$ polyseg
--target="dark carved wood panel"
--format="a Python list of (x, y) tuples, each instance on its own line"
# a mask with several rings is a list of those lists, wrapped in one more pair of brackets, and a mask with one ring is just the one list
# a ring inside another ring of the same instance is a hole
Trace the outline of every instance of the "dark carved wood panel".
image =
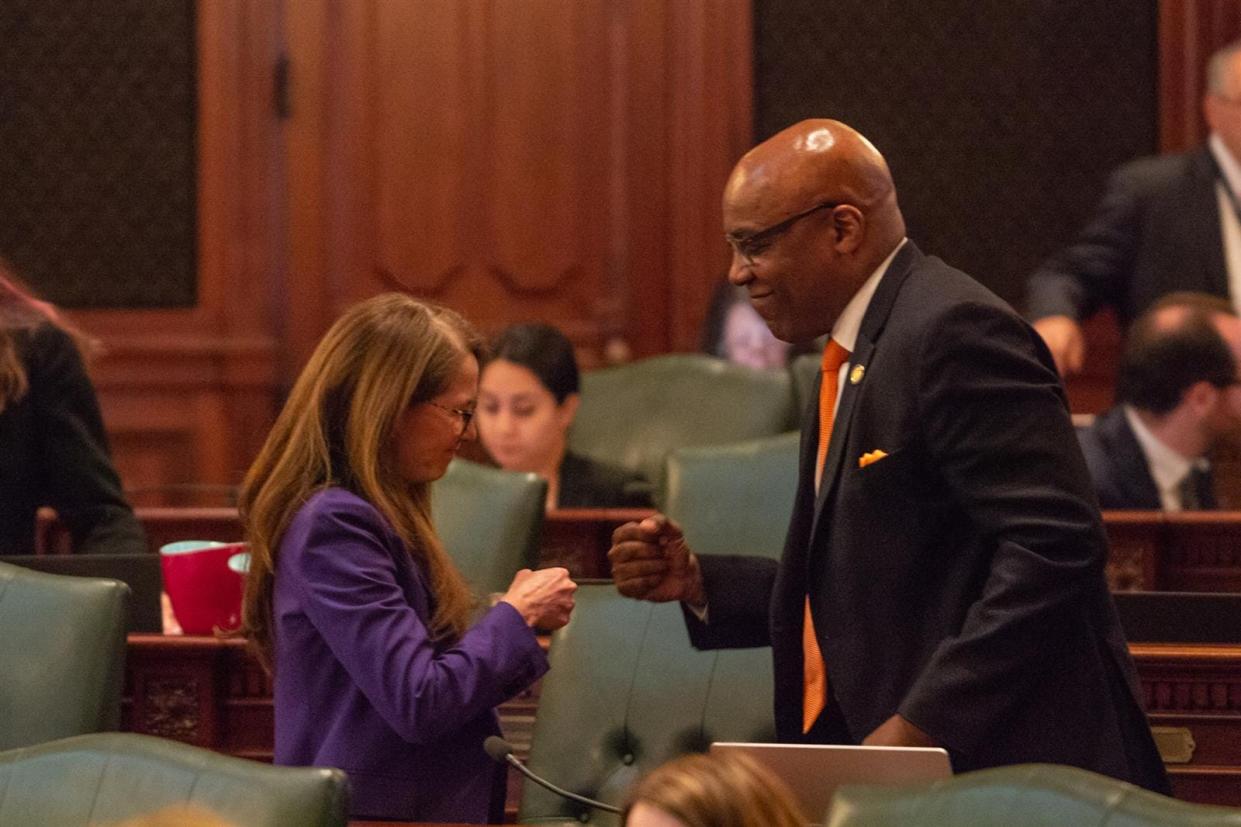
[(1116, 511), (1103, 513), (1110, 546), (1108, 569), (1109, 583), (1114, 591), (1148, 591), (1233, 592), (1241, 591), (1241, 555), (1236, 551), (1241, 544), (1241, 512), (1205, 512), (1166, 514), (1160, 512)]
[(1175, 794), (1180, 798), (1206, 803), (1234, 806), (1241, 805), (1241, 646), (1134, 644), (1131, 648), (1137, 668), (1148, 715), (1153, 726), (1171, 728), (1185, 750), (1179, 761), (1168, 766)]

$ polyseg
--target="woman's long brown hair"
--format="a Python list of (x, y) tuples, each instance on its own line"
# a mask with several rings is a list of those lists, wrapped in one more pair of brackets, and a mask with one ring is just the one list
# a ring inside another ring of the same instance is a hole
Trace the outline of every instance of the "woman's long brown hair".
[(95, 343), (62, 317), (53, 305), (40, 300), (24, 286), (4, 260), (0, 258), (0, 413), (9, 405), (18, 402), (28, 391), (28, 375), (18, 348), (15, 334), (19, 331), (31, 331), (45, 324), (54, 325), (70, 336), (84, 359), (95, 350)]
[(450, 310), (392, 292), (354, 305), (336, 322), (316, 347), (243, 483), (239, 503), (250, 547), (251, 561), (243, 600), (242, 629), (264, 664), (271, 668), (273, 647), (272, 597), (279, 544), (295, 513), (313, 493), (329, 486), (344, 486), (372, 504), (384, 516), (428, 574), (436, 605), (430, 631), (435, 639), (454, 639), (466, 631), (475, 603), (469, 587), (444, 550), (431, 521), (429, 484), (403, 482), (394, 464), (391, 440), (396, 419), (411, 404), (428, 400), (448, 389), (466, 358), (482, 356), (482, 340), (467, 322)]

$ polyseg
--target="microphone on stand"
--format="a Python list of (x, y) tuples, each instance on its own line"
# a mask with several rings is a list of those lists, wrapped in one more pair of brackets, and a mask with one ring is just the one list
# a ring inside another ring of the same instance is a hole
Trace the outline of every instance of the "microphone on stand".
[(500, 736), (488, 736), (483, 745), (486, 752), (494, 761), (511, 765), (527, 778), (559, 796), (595, 809), (617, 814), (621, 812), (619, 807), (582, 796), (559, 787), (532, 772), (513, 753), (514, 747)]

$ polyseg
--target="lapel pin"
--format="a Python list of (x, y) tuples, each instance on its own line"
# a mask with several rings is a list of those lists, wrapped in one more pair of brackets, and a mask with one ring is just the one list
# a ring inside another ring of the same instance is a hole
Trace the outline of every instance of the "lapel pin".
[(852, 385), (858, 385), (862, 380), (865, 373), (865, 367), (862, 365), (857, 365), (852, 368), (849, 376), (849, 380)]

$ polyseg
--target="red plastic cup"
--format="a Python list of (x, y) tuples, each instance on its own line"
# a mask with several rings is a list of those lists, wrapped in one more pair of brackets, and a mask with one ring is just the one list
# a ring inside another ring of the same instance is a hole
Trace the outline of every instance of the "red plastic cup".
[(212, 541), (179, 541), (160, 548), (163, 580), (174, 614), (184, 633), (188, 635), (207, 635), (222, 631), (234, 631), (239, 628), (244, 576), (229, 565), (230, 558), (247, 550), (246, 543), (223, 543)]

